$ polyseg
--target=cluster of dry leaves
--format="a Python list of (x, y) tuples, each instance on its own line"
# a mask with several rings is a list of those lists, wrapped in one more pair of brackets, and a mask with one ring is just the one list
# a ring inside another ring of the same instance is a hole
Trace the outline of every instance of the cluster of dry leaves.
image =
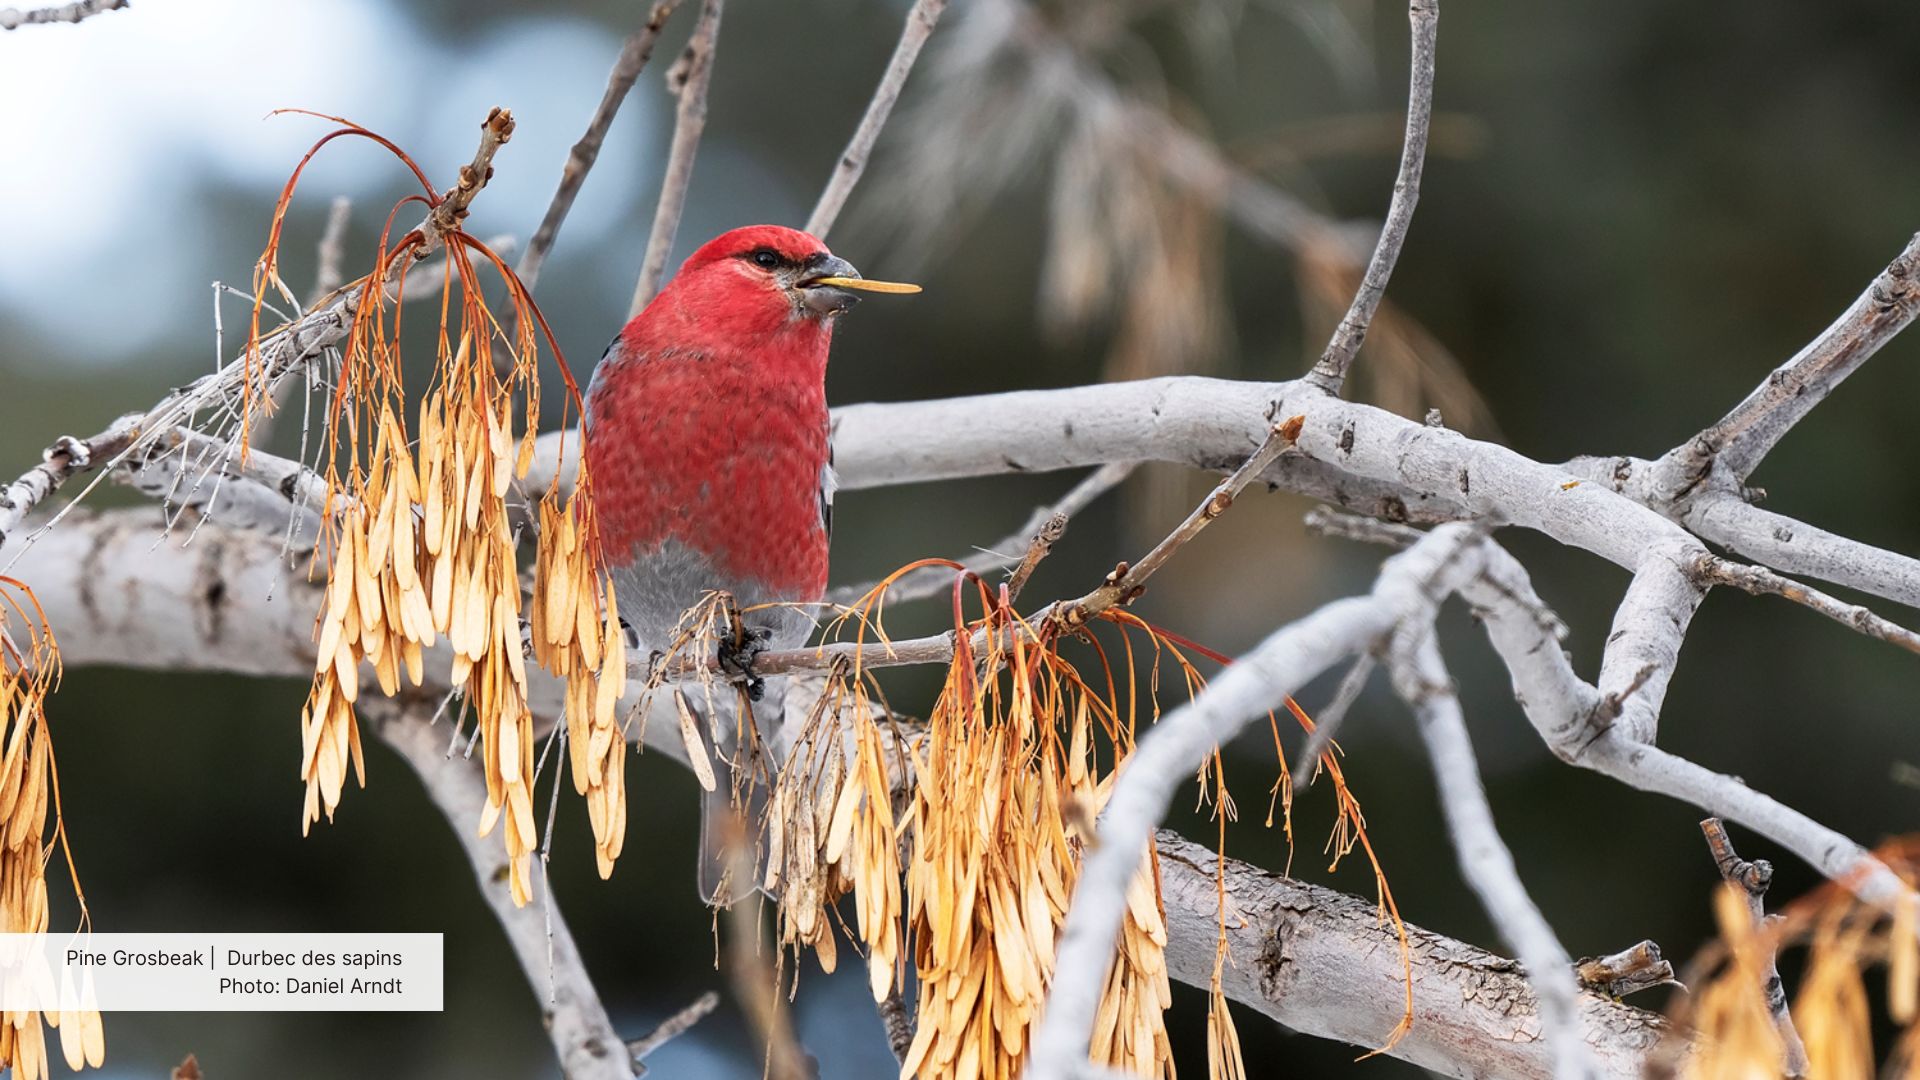
[[(364, 768), (354, 710), (361, 663), (371, 664), (384, 694), (399, 690), (401, 671), (417, 687), (424, 678), (424, 655), (445, 637), (450, 653), (448, 685), (475, 714), (489, 792), (480, 833), (502, 827), (515, 903), (531, 900), (530, 855), (539, 841), (531, 804), (535, 764), (522, 631), (518, 540), (507, 499), (532, 464), (540, 401), (535, 326), (545, 326), (524, 290), (494, 253), (456, 227), (429, 236), (418, 229), (380, 250), (373, 273), (347, 287), (363, 297), (332, 376), (324, 457), (328, 504), (337, 526), (324, 537), (323, 553), (329, 556), (327, 604), (319, 620), (315, 683), (302, 719), (306, 826), (337, 808), (349, 758), (364, 786)], [(585, 464), (567, 505), (550, 489), (541, 505), (532, 641), (535, 659), (567, 680), (576, 785), (589, 797), (601, 873), (609, 873), (624, 834), (623, 741), (613, 733), (613, 708), (625, 686), (625, 654), (612, 587), (600, 571)], [(386, 304), (391, 276), (398, 294), (407, 269), (431, 245), (444, 245), (449, 267), (439, 304), (433, 376), (420, 406), (417, 440), (401, 424), (407, 400), (400, 346), (400, 313)], [(491, 262), (506, 280), (517, 331), (510, 337), (489, 309), (476, 271), (475, 254)], [(277, 244), (297, 175), (284, 191), (255, 281), (256, 305), (269, 287), (286, 291), (277, 274)], [(497, 111), (488, 119), (502, 144), (512, 133), (511, 117)], [(261, 348), (256, 314), (248, 362)], [(513, 438), (516, 404), (525, 420), (520, 439)], [(568, 375), (569, 407), (578, 408), (578, 392)], [(378, 138), (352, 125), (341, 132)], [(485, 182), (463, 174), (463, 186)], [(430, 205), (444, 201), (428, 187)]]
[[(45, 700), (59, 679), (60, 661), (57, 646), (30, 589), (12, 578), (0, 577), (0, 733), (5, 735), (4, 757), (0, 757), (0, 934), (45, 934), (50, 926), (45, 871), (56, 840), (65, 840), (58, 821), (57, 777), (44, 709)], [(74, 988), (69, 968), (60, 1011), (8, 1010), (0, 1018), (0, 1067), (11, 1065), (18, 1080), (34, 1080), (51, 1074), (42, 1021), (59, 1029), (63, 1055), (70, 1070), (101, 1065), (104, 1059), (103, 1025), (98, 1008), (82, 1007), (92, 1001), (90, 976), (84, 994)], [(50, 803), (57, 814), (52, 837), (47, 833)]]

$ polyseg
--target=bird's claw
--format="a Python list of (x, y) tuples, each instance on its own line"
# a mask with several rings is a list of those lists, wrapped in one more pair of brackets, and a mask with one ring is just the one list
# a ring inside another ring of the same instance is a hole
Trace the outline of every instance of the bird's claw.
[(724, 641), (719, 645), (717, 657), (720, 670), (741, 678), (749, 699), (755, 702), (761, 701), (764, 691), (764, 679), (753, 671), (753, 664), (767, 649), (770, 638), (770, 631), (763, 629), (744, 630), (738, 641)]

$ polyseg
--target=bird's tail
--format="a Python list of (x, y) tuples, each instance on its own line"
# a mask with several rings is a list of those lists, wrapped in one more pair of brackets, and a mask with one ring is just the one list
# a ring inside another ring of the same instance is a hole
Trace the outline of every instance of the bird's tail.
[(703, 795), (697, 884), (703, 903), (725, 906), (749, 897), (764, 878), (768, 858), (766, 817), (771, 784), (779, 765), (768, 747), (781, 722), (786, 679), (768, 679), (759, 700), (750, 702), (732, 686), (715, 687), (711, 696), (695, 690), (687, 695), (698, 718), (703, 752), (710, 754), (715, 787)]

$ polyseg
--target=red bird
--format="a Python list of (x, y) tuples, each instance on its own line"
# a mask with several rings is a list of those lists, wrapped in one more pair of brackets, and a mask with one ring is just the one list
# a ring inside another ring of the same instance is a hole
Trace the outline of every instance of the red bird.
[[(917, 291), (869, 281), (807, 233), (770, 225), (731, 230), (695, 251), (661, 293), (620, 332), (596, 368), (587, 392), (583, 443), (594, 483), (601, 544), (623, 613), (643, 655), (667, 651), (684, 613), (716, 589), (733, 594), (750, 639), (744, 656), (724, 656), (730, 667), (748, 666), (757, 652), (803, 646), (815, 624), (804, 608), (766, 605), (818, 602), (826, 589), (834, 478), (824, 379), (834, 322), (860, 299), (852, 290)], [(703, 811), (702, 895), (712, 901), (724, 864), (711, 818), (731, 804), (730, 766), (746, 767), (732, 708), (716, 701), (717, 787)], [(764, 737), (777, 735), (782, 687), (770, 684), (754, 709)], [(689, 693), (704, 711), (706, 694)]]

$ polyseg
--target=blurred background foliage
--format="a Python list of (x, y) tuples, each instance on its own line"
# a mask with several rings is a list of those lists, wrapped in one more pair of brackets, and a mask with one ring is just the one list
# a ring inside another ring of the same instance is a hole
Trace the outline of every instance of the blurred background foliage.
[[(1920, 7), (1894, 0), (1525, 3), (1484, 0), (1442, 12), (1435, 149), (1390, 300), (1479, 394), (1484, 416), (1446, 415), (1544, 461), (1590, 452), (1656, 455), (1712, 420), (1840, 312), (1920, 224)], [(88, 434), (207, 368), (215, 343), (208, 280), (246, 281), (279, 184), (318, 125), (260, 115), (279, 105), (342, 113), (398, 139), (443, 183), (471, 152), (473, 126), (496, 103), (521, 121), (469, 230), (528, 237), (623, 36), (644, 19), (644, 4), (603, 0), (144, 1), (125, 13), (0, 36), (0, 462), (15, 475), (57, 434)], [(338, 823), (299, 838), (296, 721), (303, 685), (221, 677), (74, 669), (52, 702), (68, 824), (97, 928), (116, 930), (421, 930), (448, 934), (447, 1011), (422, 1015), (118, 1015), (108, 1019), (109, 1076), (156, 1076), (193, 1050), (213, 1078), (556, 1076), (538, 1006), (476, 893), (454, 839), (397, 757), (370, 745), (370, 789), (348, 796)], [(1176, 370), (1273, 380), (1302, 372), (1325, 339), (1312, 268), (1167, 191), (1127, 194), (1123, 147), (1069, 124), (957, 143), (939, 126), (987, 103), (994, 81), (932, 101), (944, 49), (979, 35), (985, 0), (956, 0), (834, 242), (869, 275), (917, 274), (925, 295), (868, 304), (844, 324), (828, 381), (833, 403), (985, 393)], [(1040, 14), (1097, 71), (1336, 220), (1378, 220), (1391, 190), (1405, 82), (1405, 9), (1366, 0), (1054, 0)], [(1920, 753), (1912, 719), (1915, 659), (1779, 602), (1717, 591), (1702, 608), (1666, 705), (1662, 744), (1768, 792), (1865, 843), (1912, 829), (1920, 794), (1892, 778)], [(1495, 810), (1528, 885), (1574, 955), (1606, 953), (1647, 937), (1682, 957), (1708, 936), (1712, 869), (1691, 808), (1565, 767), (1541, 750), (1467, 613), (1449, 609), (1443, 643), (1462, 690)], [(899, 0), (734, 0), (725, 17), (706, 134), (676, 258), (729, 226), (802, 220), (886, 60), (905, 8)], [(644, 755), (633, 762), (629, 847), (612, 881), (595, 880), (582, 807), (563, 798), (554, 884), (618, 1025), (632, 1037), (721, 980), (710, 919), (692, 889), (694, 781)], [(1781, 512), (1899, 551), (1920, 547), (1920, 457), (1912, 448), (1920, 340), (1898, 339), (1795, 432), (1756, 477)], [(1247, 498), (1156, 579), (1141, 614), (1229, 654), (1329, 598), (1364, 589), (1383, 553), (1306, 537), (1299, 497)], [(621, 322), (643, 246), (672, 112), (660, 77), (692, 20), (683, 10), (627, 106), (540, 283), (539, 298), (581, 377)], [(1345, 730), (1348, 771), (1404, 914), (1424, 926), (1502, 950), (1457, 872), (1408, 715), (1375, 685)], [(834, 560), (836, 583), (996, 540), (1073, 478), (1019, 476), (841, 495)], [(1082, 515), (1025, 596), (1076, 595), (1202, 495), (1211, 478), (1157, 467)], [(403, 176), (367, 148), (338, 147), (310, 173), (294, 206), (284, 264), (299, 291), (332, 194), (355, 198), (348, 274), (359, 273)], [(862, 985), (807, 972), (798, 995), (799, 1032), (827, 1077), (884, 1077), (894, 1072)], [(1592, 673), (1625, 572), (1531, 534), (1502, 534), (1570, 625), (1576, 665)], [(1284, 1033), (1246, 1013), (1240, 1031), (1253, 1073), (1409, 1076), (1407, 1065)], [(1226, 769), (1243, 808), (1228, 853), (1276, 869), (1289, 855), (1259, 808), (1276, 769), (1269, 735), (1235, 746)], [(757, 1076), (738, 1013), (725, 1011), (650, 1060), (660, 1076)], [(1299, 797), (1297, 874), (1365, 893), (1364, 862), (1327, 875), (1317, 849), (1331, 801), (1319, 788)], [(1376, 355), (1362, 358), (1360, 393), (1410, 412), (1435, 400)], [(1204, 995), (1179, 987), (1170, 1025), (1198, 1076)], [(1774, 858), (1781, 901), (1813, 884), (1805, 865), (1738, 831), (1742, 855)], [(924, 712), (935, 674), (903, 671), (887, 681), (896, 706)], [(972, 203), (922, 205), (930, 159)], [(932, 606), (890, 616), (895, 634), (937, 628)]]

